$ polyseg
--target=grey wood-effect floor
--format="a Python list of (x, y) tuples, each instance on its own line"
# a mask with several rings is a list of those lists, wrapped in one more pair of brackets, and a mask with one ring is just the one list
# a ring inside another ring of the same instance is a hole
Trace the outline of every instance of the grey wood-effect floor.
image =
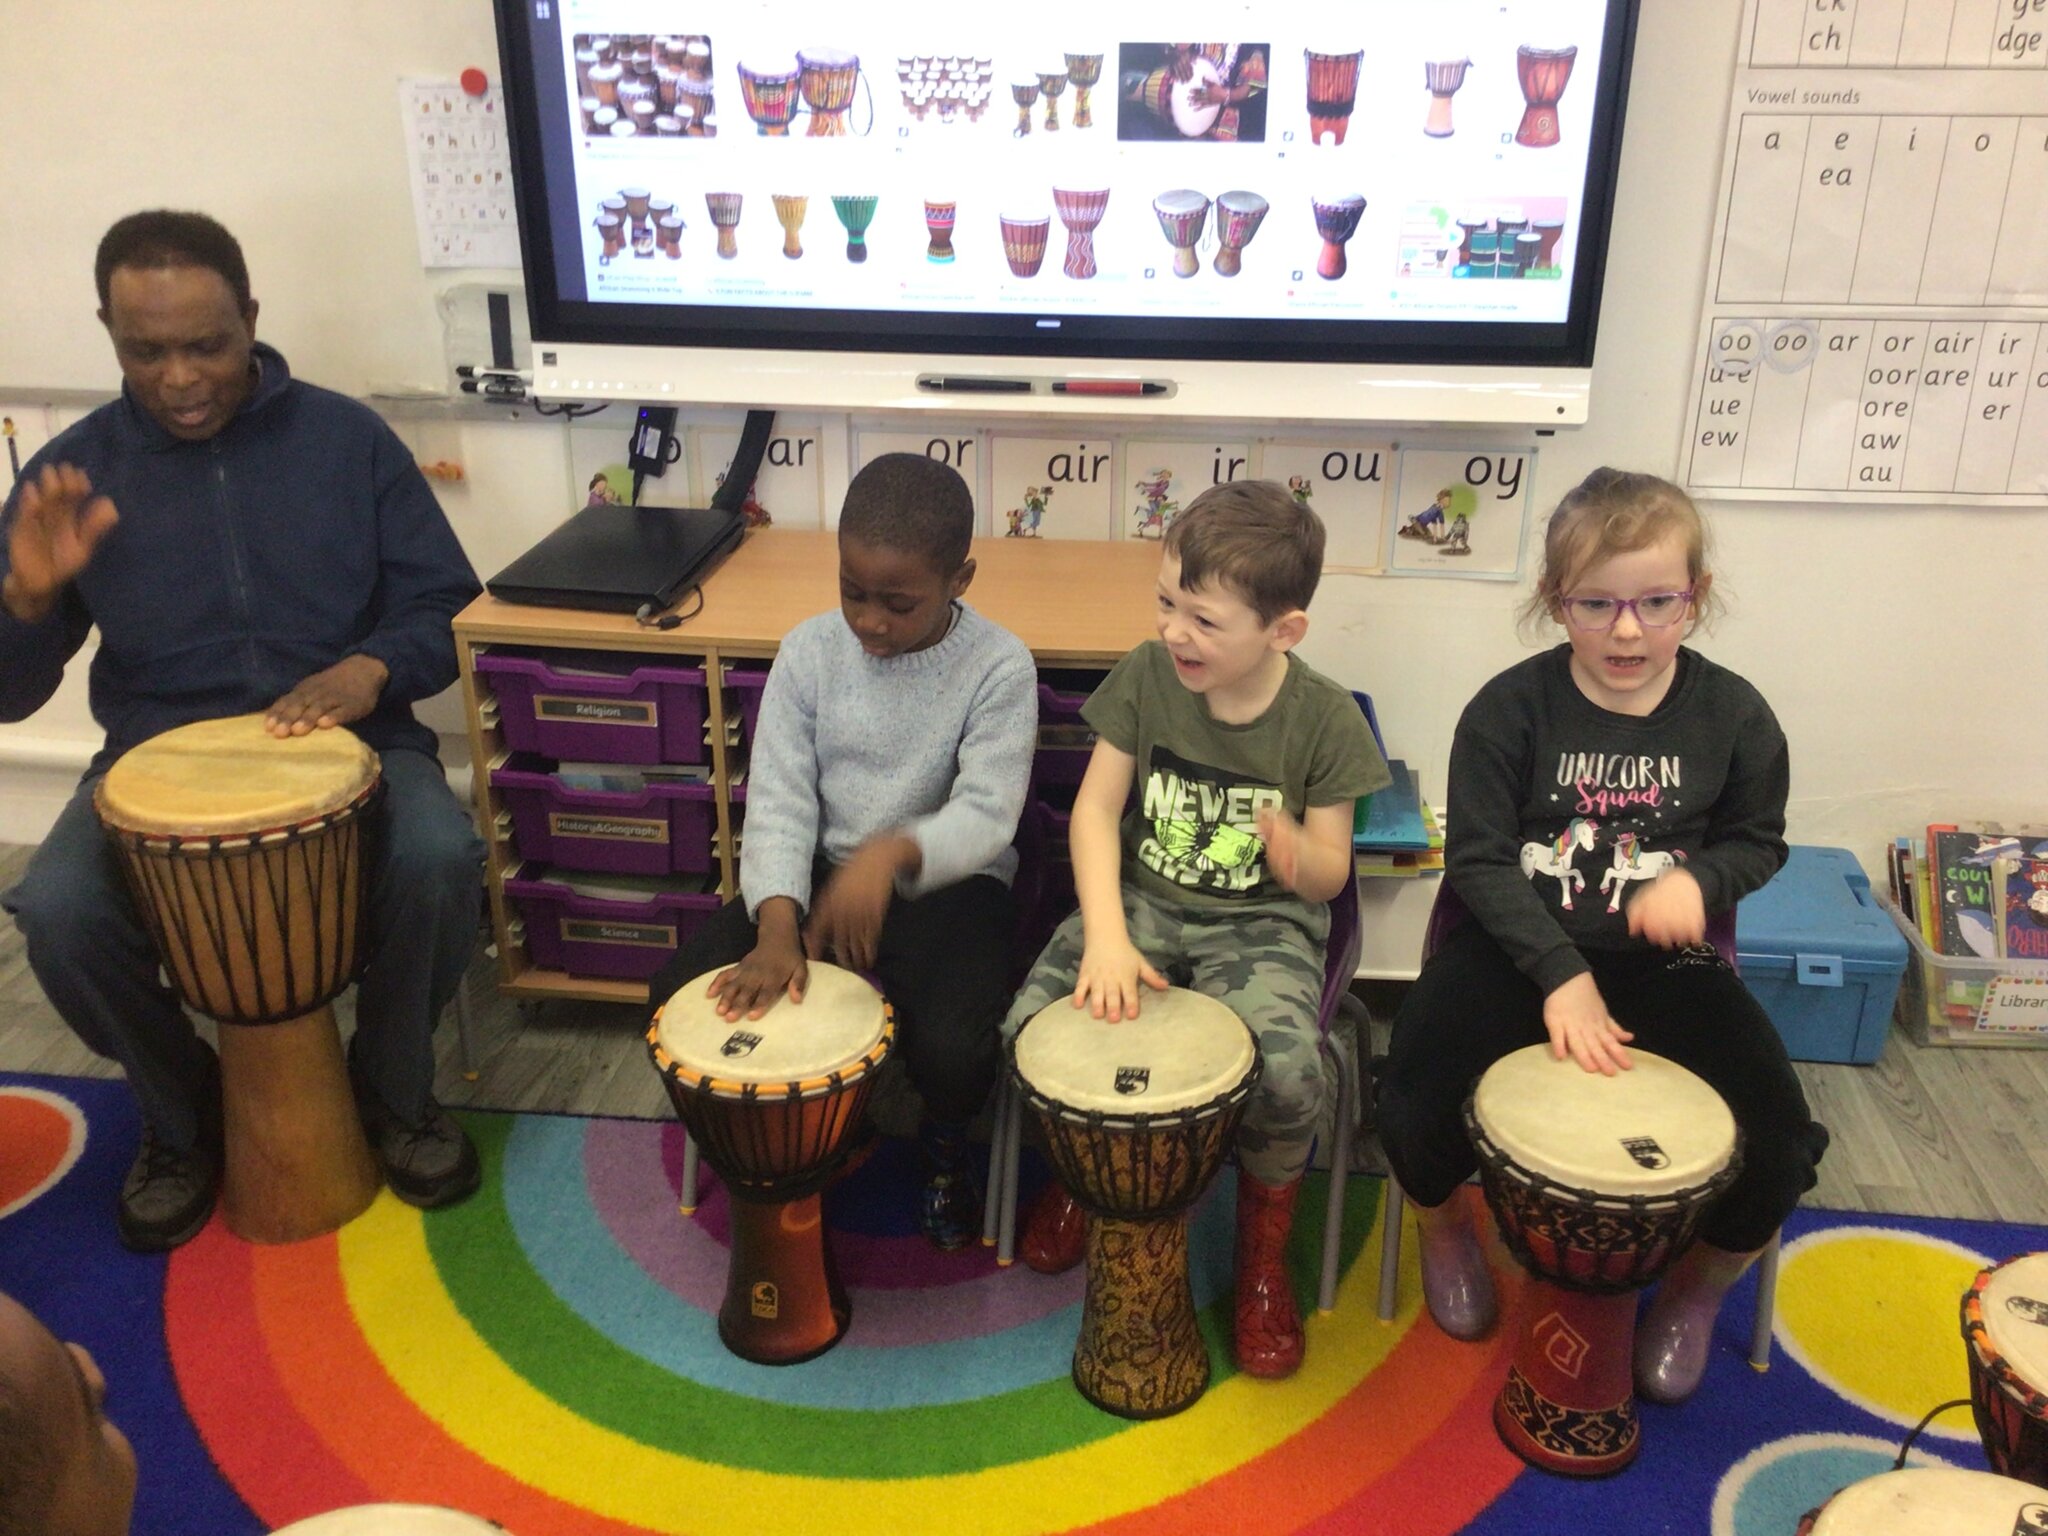
[[(1834, 1139), (1808, 1203), (1819, 1208), (2048, 1223), (2048, 1050), (1919, 1048), (1895, 1029), (1878, 1063), (1865, 1067), (1802, 1063), (1797, 1068), (1816, 1115), (1829, 1126)], [(496, 959), (480, 950), (466, 980), (471, 1036), (466, 1064), (452, 1008), (437, 1034), (437, 1093), (449, 1106), (664, 1119), (670, 1112), (660, 1083), (646, 1056), (642, 1010), (623, 1006), (559, 1002), (523, 1006), (496, 994)], [(58, 1019), (29, 969), (22, 939), (11, 919), (0, 913), (0, 1070), (112, 1077), (119, 1069), (88, 1052)], [(19, 877), (31, 849), (0, 844), (0, 889)], [(1400, 989), (1384, 982), (1362, 989), (1376, 1019), (1388, 1018)], [(1357, 1165), (1378, 1169), (1377, 1148), (1366, 1146)], [(346, 998), (337, 1007), (345, 1029), (352, 1023)], [(886, 1129), (893, 1117), (886, 1102), (876, 1107)]]

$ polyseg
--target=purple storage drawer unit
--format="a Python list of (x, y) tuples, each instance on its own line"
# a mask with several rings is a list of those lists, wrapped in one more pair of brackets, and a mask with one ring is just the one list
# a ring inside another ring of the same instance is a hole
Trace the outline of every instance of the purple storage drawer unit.
[(740, 742), (743, 747), (751, 746), (758, 729), (762, 698), (768, 674), (768, 664), (763, 662), (728, 665), (725, 669), (724, 682), (727, 693), (727, 719), (731, 718), (733, 706), (737, 707), (742, 727)]
[(656, 893), (642, 900), (622, 901), (590, 897), (530, 866), (522, 866), (504, 881), (504, 893), (516, 903), (523, 920), (528, 954), (534, 966), (577, 975), (643, 981), (652, 977), (673, 955), (679, 943), (700, 927), (721, 904), (719, 893), (684, 890)]
[[(486, 679), (497, 702), (501, 727), (508, 748), (557, 758), (636, 764), (706, 762), (705, 731), (707, 696), (703, 669), (660, 665), (637, 665), (620, 675), (596, 675), (559, 668), (538, 657), (487, 651), (476, 658), (476, 671)], [(593, 653), (592, 662), (608, 659), (610, 653)]]
[(490, 782), (500, 791), (511, 815), (515, 845), (520, 858), (578, 870), (645, 875), (710, 872), (714, 868), (713, 845), (716, 823), (713, 786), (707, 783), (651, 784), (637, 792), (607, 792), (573, 788), (540, 766), (537, 759), (515, 757), (505, 766), (493, 769)]
[(1078, 691), (1041, 681), (1038, 687), (1040, 725), (1032, 772), (1033, 783), (1041, 786), (1078, 785), (1084, 777), (1095, 739), (1094, 733), (1081, 718), (1081, 711), (1091, 693), (1085, 689)]

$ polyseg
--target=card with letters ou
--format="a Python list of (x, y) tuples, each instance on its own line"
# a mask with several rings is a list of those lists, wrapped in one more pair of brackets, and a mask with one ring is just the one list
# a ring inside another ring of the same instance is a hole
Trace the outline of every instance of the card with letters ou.
[(1114, 437), (1104, 434), (1065, 438), (994, 436), (990, 449), (993, 532), (999, 536), (1023, 538), (1111, 539), (1124, 500), (1117, 470), (1117, 446)]
[(1275, 441), (1262, 444), (1257, 477), (1279, 483), (1318, 514), (1326, 529), (1324, 570), (1347, 572), (1381, 570), (1385, 512), (1394, 475), (1395, 452), (1388, 443), (1335, 438), (1328, 441)]
[(1519, 576), (1536, 457), (1532, 450), (1474, 448), (1470, 449), (1405, 449), (1399, 455), (1392, 531), (1387, 540), (1387, 569), (1390, 573), (1511, 580)]

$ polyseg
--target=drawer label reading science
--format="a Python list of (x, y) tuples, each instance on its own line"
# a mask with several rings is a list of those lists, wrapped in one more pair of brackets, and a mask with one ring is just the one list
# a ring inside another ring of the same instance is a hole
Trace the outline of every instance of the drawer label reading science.
[(579, 696), (535, 695), (532, 700), (536, 719), (653, 727), (659, 724), (659, 705), (653, 701), (603, 699)]
[(670, 824), (666, 819), (617, 817), (557, 812), (550, 812), (548, 819), (550, 835), (554, 837), (664, 845), (670, 841)]
[(641, 925), (563, 918), (560, 925), (562, 938), (565, 942), (592, 943), (675, 949), (678, 942), (677, 929), (671, 925)]

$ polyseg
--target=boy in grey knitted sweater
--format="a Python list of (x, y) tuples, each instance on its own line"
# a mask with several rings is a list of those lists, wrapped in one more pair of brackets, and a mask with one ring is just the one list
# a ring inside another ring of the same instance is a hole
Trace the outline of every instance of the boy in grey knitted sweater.
[(956, 471), (916, 454), (888, 454), (871, 461), (850, 482), (839, 525), (841, 613), (816, 615), (788, 633), (770, 672), (749, 764), (741, 894), (685, 943), (652, 985), (657, 1001), (705, 972), (725, 1018), (760, 1017), (772, 1006), (802, 1006), (809, 959), (827, 958), (875, 975), (896, 1010), (899, 1047), (926, 1105), (929, 1173), (919, 1212), (923, 1232), (939, 1248), (963, 1247), (979, 1231), (979, 1196), (967, 1162), (966, 1129), (999, 1073), (998, 1026), (1008, 1003), (1015, 918), (1010, 883), (1017, 862), (1013, 844), (1038, 731), (1035, 663), (1021, 641), (960, 602), (974, 575), (972, 496)]

